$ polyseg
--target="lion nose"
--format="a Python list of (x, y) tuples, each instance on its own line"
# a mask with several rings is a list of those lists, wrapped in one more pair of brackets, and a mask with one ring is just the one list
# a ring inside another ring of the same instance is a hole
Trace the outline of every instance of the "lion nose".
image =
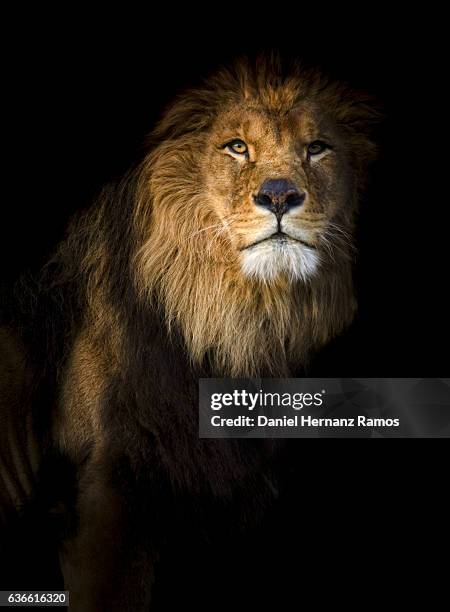
[(262, 185), (259, 192), (255, 197), (255, 203), (260, 206), (268, 209), (272, 212), (279, 218), (286, 212), (292, 208), (297, 207), (302, 205), (306, 196), (305, 192), (300, 191), (292, 181), (285, 179), (268, 179)]

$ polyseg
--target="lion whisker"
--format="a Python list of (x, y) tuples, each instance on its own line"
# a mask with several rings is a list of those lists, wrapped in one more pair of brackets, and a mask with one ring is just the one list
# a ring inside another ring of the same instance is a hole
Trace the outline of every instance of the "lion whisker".
[(333, 229), (340, 233), (343, 236), (350, 242), (352, 243), (353, 242), (353, 238), (350, 233), (343, 229), (342, 226), (332, 222), (328, 222), (328, 227)]

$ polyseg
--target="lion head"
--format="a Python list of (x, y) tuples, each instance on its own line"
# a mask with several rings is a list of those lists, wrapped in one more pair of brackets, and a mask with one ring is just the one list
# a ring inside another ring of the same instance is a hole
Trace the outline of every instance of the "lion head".
[(251, 62), (243, 61), (211, 78), (203, 86), (180, 96), (168, 110), (153, 133), (153, 146), (143, 165), (135, 217), (141, 245), (136, 254), (138, 286), (157, 294), (164, 307), (169, 327), (174, 324), (180, 327), (190, 357), (197, 362), (208, 359), (221, 374), (253, 375), (261, 372), (287, 374), (306, 362), (312, 350), (340, 331), (352, 318), (355, 308), (351, 276), (352, 242), (355, 214), (367, 167), (375, 152), (369, 130), (377, 116), (366, 96), (352, 92), (347, 86), (329, 81), (316, 71), (304, 71), (297, 65), (286, 73), (278, 60)]

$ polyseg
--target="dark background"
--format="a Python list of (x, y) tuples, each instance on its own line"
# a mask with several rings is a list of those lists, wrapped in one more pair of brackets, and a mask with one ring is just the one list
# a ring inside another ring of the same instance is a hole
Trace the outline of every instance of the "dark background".
[(376, 96), (388, 117), (380, 132), (381, 155), (372, 172), (370, 190), (361, 208), (357, 273), (360, 314), (350, 333), (328, 350), (314, 374), (336, 376), (446, 376), (445, 343), (448, 339), (444, 294), (447, 283), (448, 239), (445, 137), (441, 134), (446, 101), (440, 86), (443, 46), (437, 27), (440, 19), (411, 14), (398, 16), (361, 10), (360, 15), (340, 13), (327, 17), (298, 9), (291, 14), (281, 11), (275, 15), (241, 15), (235, 24), (232, 12), (210, 16), (207, 24), (189, 12), (167, 25), (167, 18), (135, 15), (131, 21), (118, 14), (114, 20), (94, 22), (87, 16), (74, 15), (62, 17), (57, 25), (41, 16), (17, 23), (7, 49), (4, 126), (7, 137), (7, 169), (1, 213), (2, 279), (13, 280), (25, 267), (39, 267), (61, 237), (70, 215), (80, 207), (87, 206), (105, 182), (121, 175), (140, 153), (141, 143), (174, 95), (237, 56), (277, 48), (287, 57), (299, 57)]
[[(276, 48), (289, 57), (300, 57), (377, 96), (387, 116), (380, 133), (381, 157), (372, 170), (370, 189), (362, 205), (358, 240), (360, 256), (356, 272), (360, 311), (354, 326), (320, 356), (310, 372), (318, 376), (448, 376), (448, 239), (447, 153), (443, 127), (447, 100), (442, 87), (444, 43), (439, 26), (441, 16), (409, 11), (398, 15), (370, 3), (358, 12), (295, 9), (279, 6), (244, 12), (242, 6), (206, 7), (201, 14), (171, 7), (167, 14), (125, 16), (119, 13), (94, 21), (91, 15), (25, 14), (5, 26), (10, 32), (4, 55), (4, 150), (7, 160), (1, 211), (1, 280), (11, 283), (25, 268), (38, 268), (61, 238), (71, 213), (89, 204), (104, 182), (120, 175), (138, 154), (144, 137), (175, 94), (238, 55)], [(339, 575), (344, 568), (351, 583), (378, 580), (375, 589), (401, 585), (399, 563), (413, 581), (417, 567), (424, 567), (416, 547), (443, 541), (438, 519), (449, 502), (437, 504), (440, 489), (428, 484), (432, 471), (403, 452), (390, 452), (385, 466), (359, 448), (345, 453), (336, 441), (325, 457), (319, 444), (300, 441), (294, 470), (297, 486), (288, 488), (260, 527), (245, 536), (226, 536), (218, 543), (182, 542), (165, 561), (157, 599), (162, 610), (196, 605), (239, 609), (273, 601), (281, 609), (291, 609), (286, 602), (308, 594), (320, 605), (328, 595), (346, 603), (355, 593)], [(27, 562), (39, 585), (46, 562)], [(416, 511), (423, 492), (432, 511), (425, 519)], [(366, 552), (383, 557), (378, 566)], [(351, 555), (343, 568), (343, 553)], [(350, 544), (349, 537), (356, 534), (359, 540)]]

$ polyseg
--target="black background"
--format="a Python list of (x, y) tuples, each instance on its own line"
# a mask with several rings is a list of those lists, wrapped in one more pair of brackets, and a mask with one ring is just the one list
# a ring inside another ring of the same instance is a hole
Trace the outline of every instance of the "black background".
[(131, 21), (118, 13), (115, 20), (96, 21), (80, 15), (62, 16), (57, 25), (41, 16), (16, 23), (7, 49), (4, 126), (8, 136), (6, 186), (2, 209), (2, 278), (9, 281), (28, 266), (39, 267), (61, 237), (72, 212), (88, 204), (106, 181), (119, 176), (139, 154), (142, 141), (173, 96), (236, 56), (277, 48), (288, 57), (300, 57), (359, 88), (374, 94), (383, 106), (387, 117), (380, 134), (381, 155), (372, 172), (370, 191), (361, 206), (357, 276), (360, 314), (350, 333), (331, 347), (312, 374), (336, 376), (445, 376), (445, 342), (448, 338), (444, 294), (447, 283), (447, 204), (445, 140), (442, 133), (445, 98), (440, 86), (443, 48), (437, 27), (439, 20), (411, 14), (398, 16), (367, 11), (356, 14), (337, 13), (323, 22), (323, 15), (297, 10), (291, 13), (281, 11), (274, 16), (241, 15), (235, 25), (232, 11), (208, 17), (207, 23), (189, 12), (167, 25), (169, 17), (136, 15)]
[[(321, 376), (448, 376), (448, 299), (448, 195), (444, 128), (446, 99), (442, 86), (444, 43), (439, 28), (440, 16), (409, 12), (395, 15), (384, 7), (369, 4), (356, 12), (294, 9), (279, 5), (245, 11), (241, 6), (209, 7), (197, 15), (191, 6), (164, 14), (125, 16), (119, 13), (95, 21), (91, 15), (24, 15), (12, 22), (5, 55), (4, 97), (8, 105), (3, 117), (7, 163), (1, 212), (2, 280), (10, 282), (27, 267), (38, 268), (63, 234), (68, 218), (76, 209), (87, 206), (104, 182), (121, 174), (138, 154), (142, 141), (174, 94), (238, 55), (274, 48), (319, 65), (331, 74), (375, 95), (383, 106), (387, 117), (380, 133), (381, 155), (372, 170), (370, 190), (362, 205), (358, 242), (360, 255), (356, 273), (360, 307), (357, 322), (318, 359), (310, 374)], [(158, 600), (162, 610), (181, 604), (242, 607), (274, 600), (280, 609), (291, 609), (284, 601), (309, 594), (320, 604), (328, 594), (347, 602), (351, 592), (339, 577), (343, 552), (351, 552), (347, 567), (353, 583), (374, 570), (373, 560), (360, 561), (370, 549), (384, 557), (378, 586), (402, 585), (398, 572), (400, 552), (410, 554), (405, 566), (413, 577), (416, 546), (442, 537), (436, 522), (426, 518), (427, 537), (415, 509), (422, 498), (417, 483), (425, 483), (430, 475), (421, 462), (399, 455), (386, 467), (365, 457), (362, 475), (357, 473), (356, 452), (343, 455), (337, 441), (325, 460), (318, 444), (301, 442), (297, 458), (297, 487), (288, 491), (259, 528), (248, 535), (227, 538), (213, 546), (195, 543), (175, 551), (163, 570)], [(418, 520), (414, 528), (407, 526), (405, 514)], [(427, 489), (425, 496), (434, 504), (436, 490)], [(391, 495), (385, 506), (381, 500), (389, 484)], [(357, 542), (350, 545), (348, 534), (361, 534)], [(434, 519), (443, 511), (435, 506)]]

